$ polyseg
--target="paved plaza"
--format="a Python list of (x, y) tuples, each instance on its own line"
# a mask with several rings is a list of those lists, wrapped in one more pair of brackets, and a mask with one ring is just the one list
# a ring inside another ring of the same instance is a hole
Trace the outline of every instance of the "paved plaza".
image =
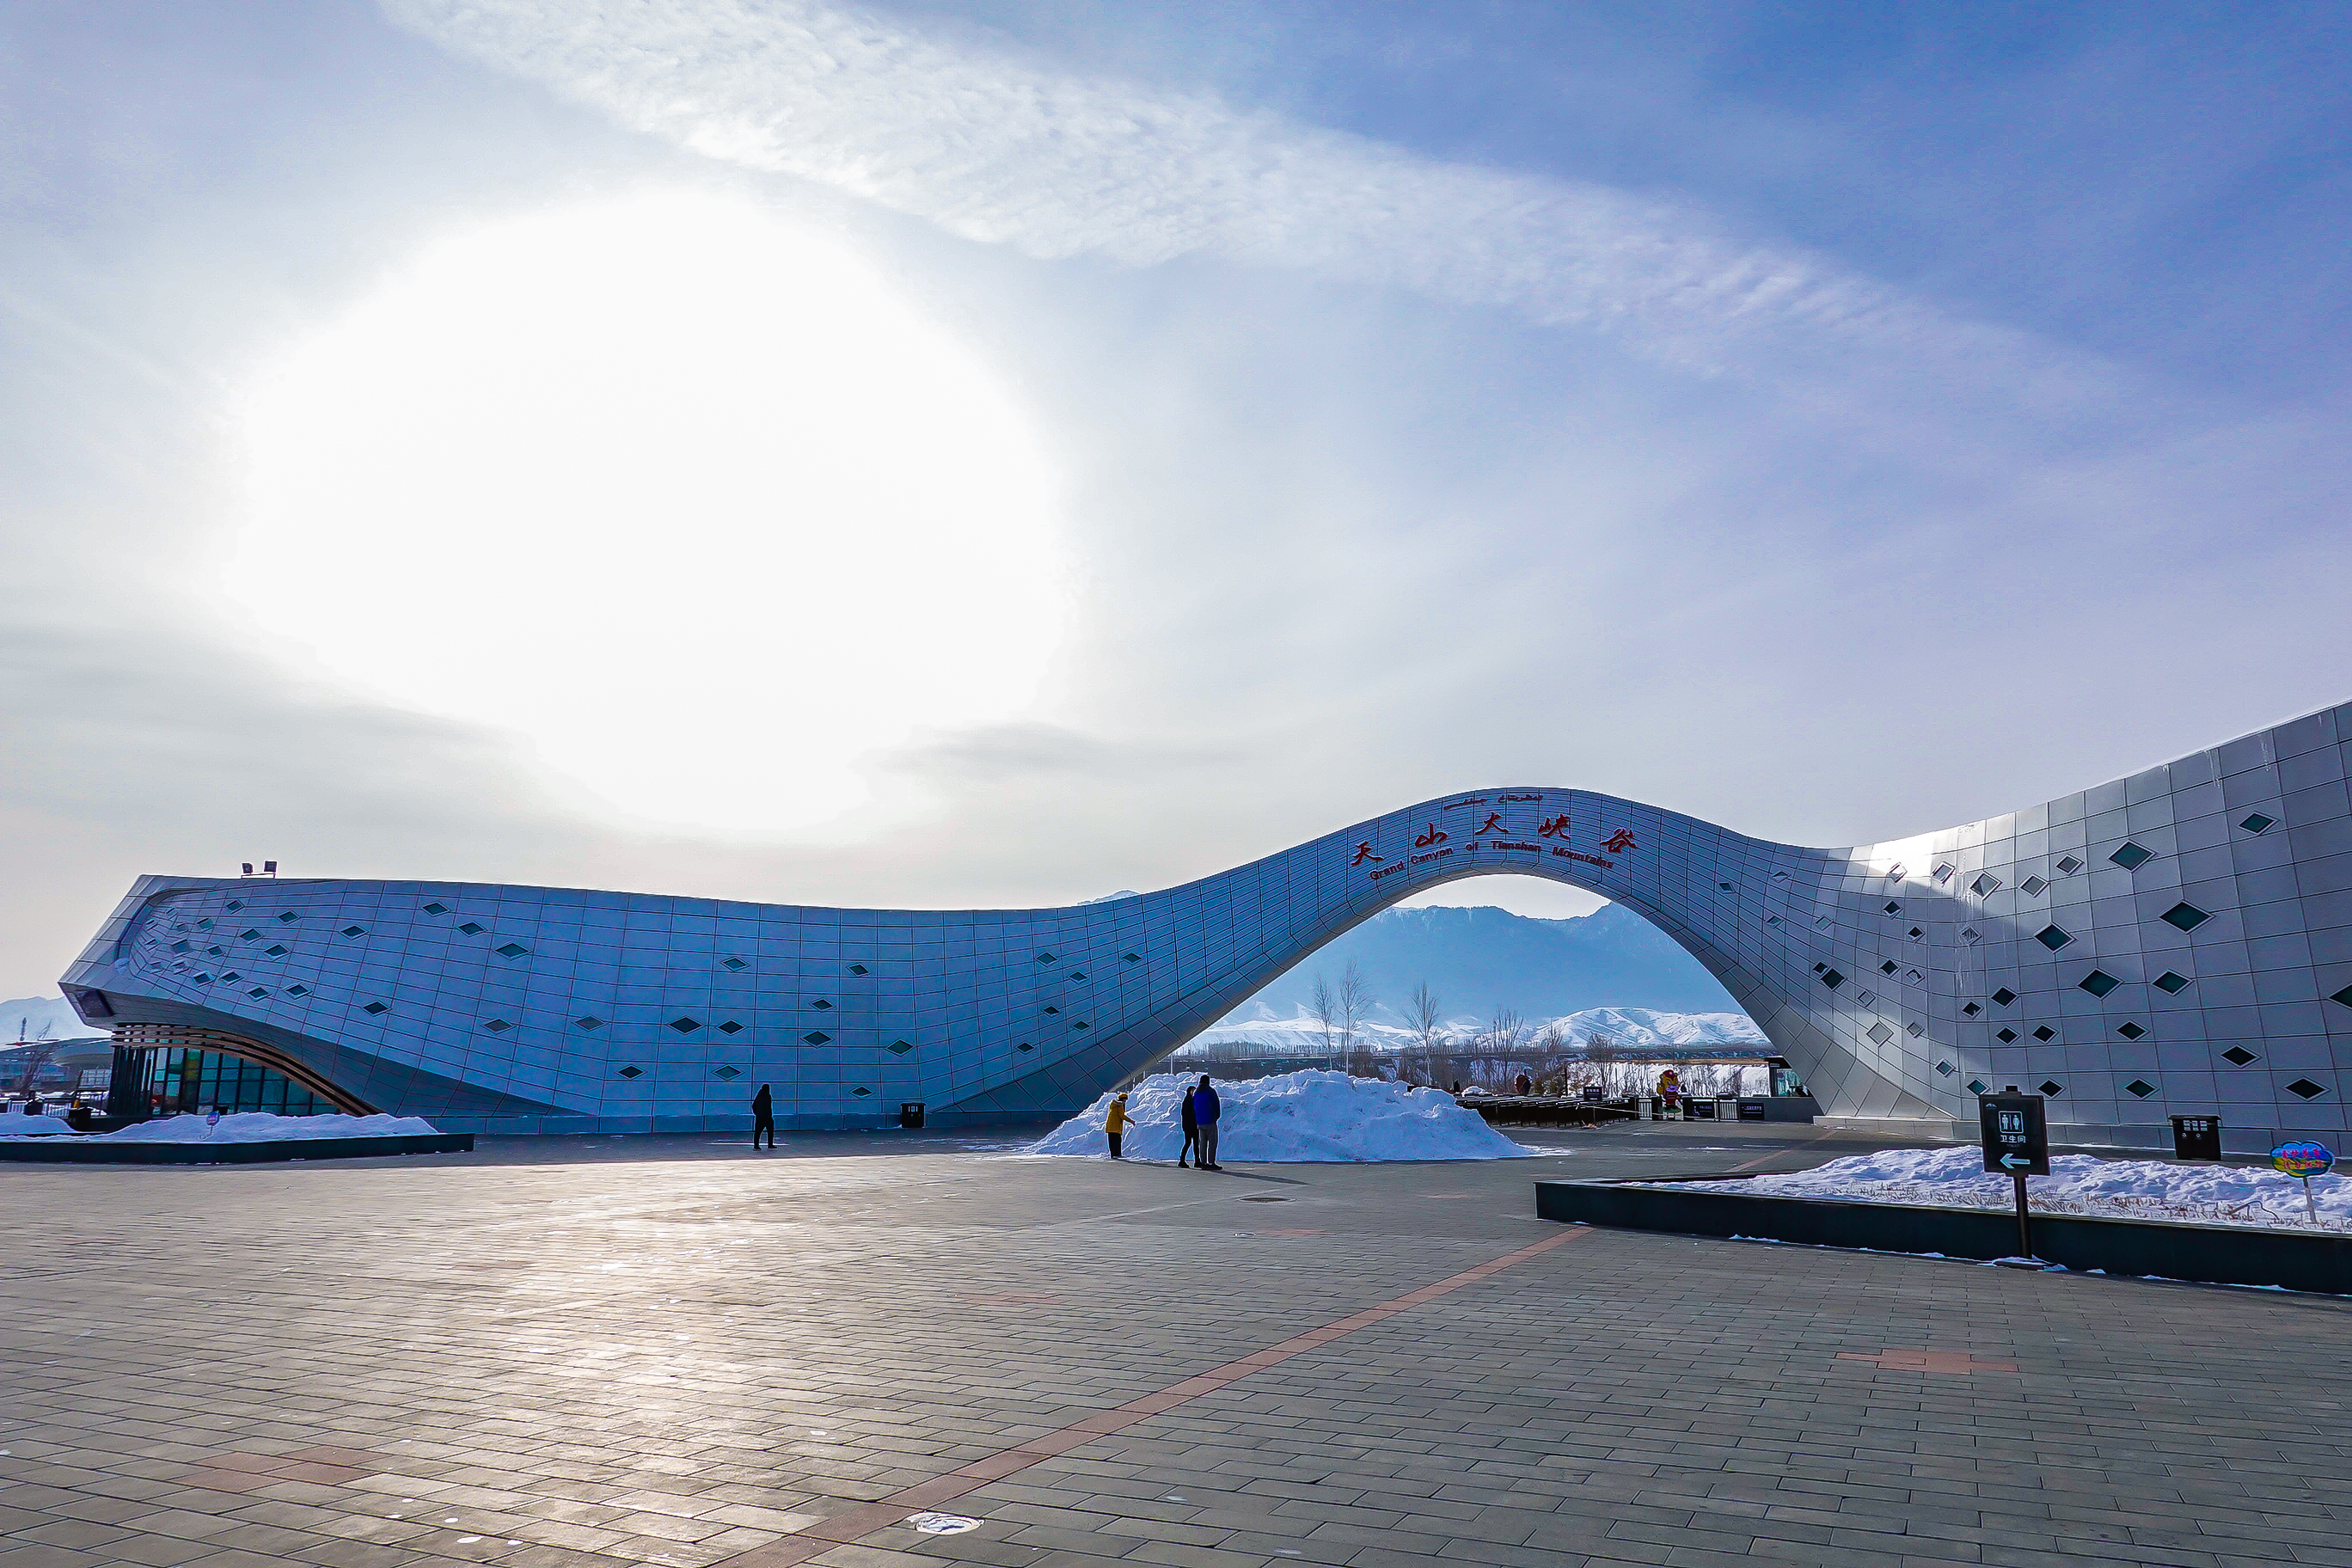
[[(477, 1154), (268, 1167), (0, 1169), (8, 1300), (0, 1444), (0, 1568), (371, 1568), (999, 1564), (999, 1568), (1658, 1564), (1951, 1563), (2352, 1564), (2352, 1303), (2325, 1299), (1554, 1226), (1532, 1217), (1536, 1177), (1791, 1169), (1877, 1144), (1839, 1133), (1702, 1125), (1522, 1135), (1570, 1152), (1537, 1162), (1365, 1167), (1234, 1166), (1225, 1173), (1013, 1156), (1009, 1142), (917, 1134), (805, 1137), (768, 1156), (729, 1138), (488, 1140)], [(956, 1533), (923, 1533), (919, 1513), (978, 1521)]]

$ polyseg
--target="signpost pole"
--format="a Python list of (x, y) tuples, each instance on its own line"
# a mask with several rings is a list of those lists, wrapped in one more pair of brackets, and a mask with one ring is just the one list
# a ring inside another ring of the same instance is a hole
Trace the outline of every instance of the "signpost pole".
[(2026, 1174), (2021, 1171), (2013, 1172), (2015, 1208), (2018, 1226), (2020, 1256), (2028, 1258), (2034, 1257), (2030, 1227)]
[(2312, 1194), (2310, 1175), (2301, 1177), (2305, 1194), (2307, 1216), (2315, 1226), (2317, 1223), (2315, 1201)]

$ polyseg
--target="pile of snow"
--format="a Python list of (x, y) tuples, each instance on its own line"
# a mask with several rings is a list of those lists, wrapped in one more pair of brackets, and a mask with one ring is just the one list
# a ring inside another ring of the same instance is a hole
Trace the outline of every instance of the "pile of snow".
[[(205, 1115), (185, 1114), (129, 1125), (112, 1132), (89, 1135), (94, 1140), (124, 1142), (242, 1142), (434, 1134), (438, 1131), (425, 1119), (379, 1114), (357, 1117), (339, 1114), (282, 1116), (263, 1111), (224, 1114), (215, 1125)], [(0, 1119), (0, 1137), (17, 1137), (48, 1133), (69, 1133), (71, 1130), (60, 1120), (47, 1117)]]
[[(1540, 1153), (1507, 1139), (1444, 1092), (1311, 1068), (1253, 1080), (1214, 1083), (1221, 1103), (1218, 1157), (1221, 1163), (1361, 1163), (1511, 1158)], [(1148, 1079), (1129, 1093), (1124, 1152), (1132, 1157), (1173, 1161), (1182, 1148), (1180, 1095), (1197, 1085), (1197, 1076), (1163, 1075)], [(1106, 1094), (1031, 1148), (1032, 1154), (1108, 1156), (1102, 1122), (1113, 1095)]]
[[(2063, 1154), (2051, 1157), (2051, 1174), (2029, 1178), (2029, 1205), (2035, 1211), (2108, 1217), (2308, 1227), (2302, 1180), (2266, 1169), (2116, 1160)], [(1811, 1171), (1731, 1181), (1643, 1184), (1783, 1196), (1835, 1198), (1852, 1201), (2011, 1210), (2015, 1203), (2011, 1177), (1983, 1171), (1980, 1148), (1899, 1149), (1835, 1160)], [(2352, 1232), (2352, 1180), (2333, 1174), (2312, 1179), (2311, 1192), (2323, 1228)]]
[(22, 1101), (8, 1105), (0, 1115), (0, 1137), (17, 1137), (70, 1132), (71, 1129), (61, 1118), (47, 1115), (26, 1115)]

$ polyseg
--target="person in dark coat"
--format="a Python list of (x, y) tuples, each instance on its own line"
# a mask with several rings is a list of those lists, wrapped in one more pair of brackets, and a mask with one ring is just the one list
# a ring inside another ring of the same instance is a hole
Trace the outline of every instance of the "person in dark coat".
[(1197, 1128), (1198, 1168), (1213, 1171), (1223, 1169), (1217, 1161), (1218, 1122), (1221, 1112), (1221, 1103), (1208, 1075), (1203, 1074), (1197, 1088), (1189, 1097)]
[(772, 1150), (775, 1146), (775, 1126), (770, 1085), (761, 1084), (752, 1100), (752, 1111), (754, 1116), (753, 1148), (761, 1147), (761, 1138), (763, 1131), (767, 1140), (767, 1147)]
[(1199, 1129), (1196, 1118), (1193, 1092), (1188, 1089), (1181, 1094), (1180, 1110), (1183, 1143), (1180, 1150), (1179, 1167), (1185, 1168), (1187, 1164), (1186, 1154), (1198, 1152), (1199, 1140)]

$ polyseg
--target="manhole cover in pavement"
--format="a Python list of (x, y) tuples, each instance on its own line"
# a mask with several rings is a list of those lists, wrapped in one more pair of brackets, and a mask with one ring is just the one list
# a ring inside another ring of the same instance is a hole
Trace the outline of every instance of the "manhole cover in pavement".
[(904, 1521), (921, 1533), (938, 1535), (959, 1533), (975, 1529), (979, 1521), (975, 1519), (938, 1512), (921, 1512), (910, 1516)]

